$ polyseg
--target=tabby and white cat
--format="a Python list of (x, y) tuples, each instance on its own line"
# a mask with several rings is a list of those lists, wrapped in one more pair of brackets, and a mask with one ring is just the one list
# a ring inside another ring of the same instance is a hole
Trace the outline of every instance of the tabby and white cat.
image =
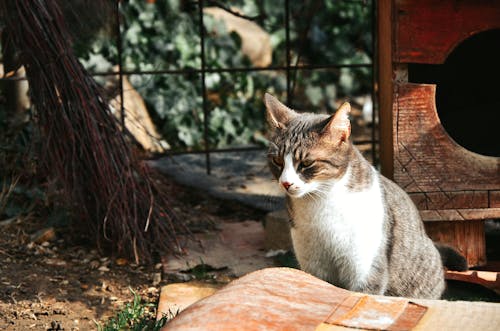
[[(271, 95), (266, 94), (267, 119), (271, 129), (270, 144), (268, 158), (271, 171), (286, 193), (288, 213), (291, 219), (291, 233), (294, 250), (301, 269), (333, 284), (350, 290), (383, 295), (425, 298), (439, 298), (445, 288), (443, 262), (451, 257), (454, 264), (449, 266), (455, 269), (466, 269), (466, 260), (450, 247), (435, 246), (426, 233), (417, 209), (407, 194), (398, 186), (378, 173), (361, 154), (349, 140), (350, 135), (349, 104), (345, 102), (333, 116), (305, 113), (298, 113), (288, 108)], [(443, 256), (441, 261), (440, 250)]]

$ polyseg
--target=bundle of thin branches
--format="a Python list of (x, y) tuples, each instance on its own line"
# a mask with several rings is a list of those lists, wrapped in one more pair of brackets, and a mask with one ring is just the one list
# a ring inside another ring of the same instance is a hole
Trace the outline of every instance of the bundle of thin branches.
[(59, 7), (55, 0), (0, 1), (0, 10), (11, 40), (19, 53), (20, 62), (25, 66), (30, 88), (30, 97), (36, 113), (36, 122), (42, 137), (42, 148), (40, 159), (50, 175), (59, 180), (71, 206), (76, 209), (80, 221), (95, 239), (99, 248), (111, 248), (113, 255), (133, 257), (137, 262), (149, 262), (154, 251), (175, 252), (179, 247), (178, 234), (188, 230), (174, 216), (169, 207), (166, 194), (160, 194), (156, 189), (146, 165), (135, 158), (120, 129), (119, 124), (111, 114), (100, 88), (82, 66), (73, 53), (69, 34)]

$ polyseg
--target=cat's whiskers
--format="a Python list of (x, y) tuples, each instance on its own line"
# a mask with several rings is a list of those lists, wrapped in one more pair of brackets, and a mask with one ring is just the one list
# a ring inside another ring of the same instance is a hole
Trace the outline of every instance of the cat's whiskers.
[[(295, 254), (301, 269), (333, 284), (354, 291), (385, 295), (438, 299), (445, 286), (442, 261), (439, 252), (425, 232), (418, 210), (406, 193), (394, 183), (377, 173), (350, 141), (351, 129), (348, 115), (351, 107), (345, 102), (332, 116), (320, 114), (295, 112), (267, 93), (265, 99), (267, 118), (271, 131), (268, 158), (272, 174), (278, 181), (280, 189), (288, 195), (286, 202), (288, 212), (295, 225), (290, 231)], [(457, 256), (462, 258), (465, 270), (467, 265), (465, 258), (455, 251)], [(447, 252), (442, 258), (458, 258)]]

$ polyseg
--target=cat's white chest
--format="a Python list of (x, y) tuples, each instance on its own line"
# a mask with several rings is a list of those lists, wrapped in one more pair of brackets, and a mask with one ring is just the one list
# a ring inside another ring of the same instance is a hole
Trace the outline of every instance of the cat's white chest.
[(332, 283), (354, 290), (363, 286), (384, 241), (383, 227), (384, 223), (384, 207), (378, 177), (374, 176), (371, 186), (362, 191), (356, 192), (350, 191), (342, 180), (327, 190), (324, 195), (314, 197), (292, 200), (294, 214), (293, 218), (295, 225), (291, 232), (295, 252), (302, 269)]

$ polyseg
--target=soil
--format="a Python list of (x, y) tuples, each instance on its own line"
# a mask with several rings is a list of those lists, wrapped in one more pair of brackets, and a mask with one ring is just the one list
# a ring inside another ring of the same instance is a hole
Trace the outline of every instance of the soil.
[[(71, 231), (70, 227), (50, 228), (43, 220), (29, 219), (20, 219), (13, 223), (0, 226), (0, 302), (0, 330), (90, 330), (98, 328), (96, 323), (103, 324), (127, 303), (133, 300), (133, 291), (141, 296), (144, 301), (152, 303), (151, 310), (155, 309), (161, 286), (167, 283), (168, 275), (162, 275), (161, 262), (148, 265), (136, 265), (123, 258), (113, 258), (99, 254), (95, 248)], [(184, 188), (162, 180), (168, 190), (175, 193), (176, 200), (171, 203), (178, 217), (185, 220), (194, 232), (215, 229), (220, 222), (251, 220), (262, 220), (262, 213), (243, 206), (214, 199), (191, 189)], [(36, 239), (40, 232), (45, 232), (46, 237)], [(220, 281), (226, 282), (230, 280), (226, 278)]]
[[(61, 227), (51, 228), (47, 221), (33, 218), (24, 218), (7, 225), (0, 222), (0, 304), (0, 330), (95, 330), (99, 322), (102, 326), (110, 316), (114, 316), (125, 304), (133, 300), (133, 291), (141, 296), (143, 300), (149, 303), (153, 314), (159, 297), (160, 287), (173, 280), (171, 275), (163, 274), (160, 260), (150, 265), (137, 265), (123, 258), (115, 258), (98, 253), (95, 248), (69, 227)], [(264, 217), (264, 213), (237, 203), (219, 200), (190, 188), (181, 187), (163, 178), (158, 178), (159, 183), (176, 199), (170, 202), (179, 219), (185, 220), (192, 232), (216, 231), (223, 222), (261, 221)], [(499, 297), (481, 288), (470, 288), (460, 284), (449, 284), (450, 290), (447, 299), (498, 301)], [(231, 281), (230, 277), (209, 277), (204, 281), (224, 283)], [(498, 235), (493, 238), (490, 234), (487, 238), (490, 247), (498, 248)], [(489, 231), (497, 235), (500, 231)], [(195, 277), (196, 270), (192, 270)]]

